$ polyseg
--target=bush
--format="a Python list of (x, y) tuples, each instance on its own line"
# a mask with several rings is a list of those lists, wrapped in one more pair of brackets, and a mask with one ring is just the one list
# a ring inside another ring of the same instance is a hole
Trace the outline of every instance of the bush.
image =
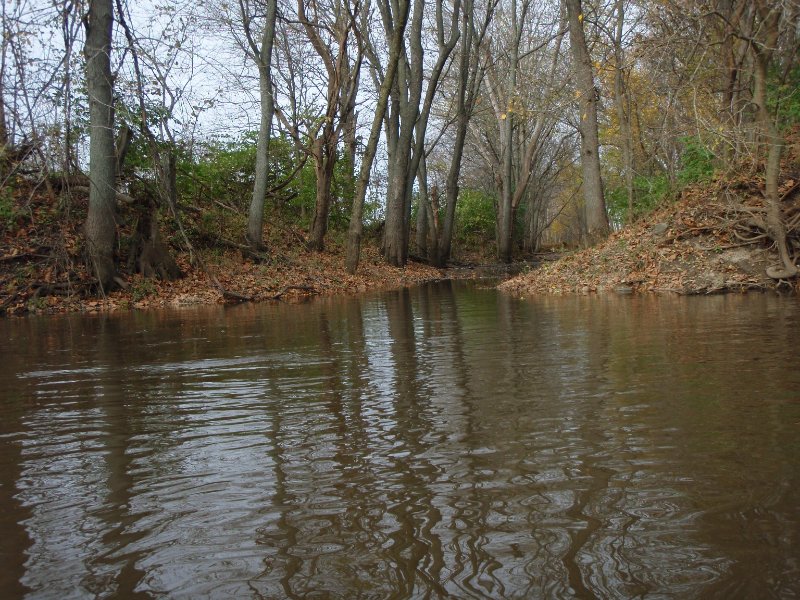
[(455, 236), (457, 240), (468, 245), (479, 244), (494, 240), (496, 216), (495, 211), (495, 201), (492, 196), (480, 190), (464, 189), (460, 193), (456, 207), (456, 213)]
[(800, 123), (800, 66), (791, 70), (783, 83), (779, 82), (779, 74), (776, 70), (769, 78), (767, 87), (768, 105), (771, 114), (776, 115), (779, 127), (787, 128)]
[[(648, 176), (635, 176), (634, 181), (634, 192), (635, 196), (634, 217), (649, 213), (668, 199), (689, 184), (710, 179), (714, 173), (714, 163), (715, 155), (695, 137), (686, 137), (681, 140), (684, 146), (680, 161), (680, 168), (676, 175), (676, 187), (671, 186), (667, 175), (663, 174)], [(612, 221), (620, 223), (626, 221), (628, 210), (627, 201), (627, 192), (624, 186), (616, 186), (608, 190), (606, 196), (607, 207)]]
[(680, 160), (681, 168), (677, 175), (677, 180), (680, 189), (681, 188), (691, 183), (710, 179), (714, 172), (714, 154), (697, 139), (692, 137), (688, 137), (681, 140), (685, 146)]
[(10, 186), (0, 187), (0, 232), (11, 231), (15, 229), (20, 219), (23, 215), (17, 208), (14, 198), (14, 189)]
[[(178, 167), (178, 189), (180, 198), (197, 206), (211, 203), (207, 200), (212, 199), (235, 208), (246, 215), (248, 211), (253, 189), (257, 143), (257, 132), (251, 132), (234, 141), (212, 143), (205, 146), (199, 159), (180, 161)], [(315, 211), (316, 197), (316, 179), (313, 159), (308, 158), (299, 171), (295, 172), (301, 157), (293, 141), (285, 137), (275, 137), (270, 140), (268, 186), (272, 188), (293, 176), (292, 180), (279, 191), (273, 202), (286, 220), (302, 227), (308, 227)], [(337, 158), (331, 189), (332, 198), (329, 217), (330, 229), (347, 228), (354, 191), (348, 181), (349, 160), (341, 153)]]

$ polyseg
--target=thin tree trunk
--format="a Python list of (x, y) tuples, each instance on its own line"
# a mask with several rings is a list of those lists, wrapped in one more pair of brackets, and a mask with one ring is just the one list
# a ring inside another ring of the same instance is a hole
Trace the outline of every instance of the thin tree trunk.
[(417, 251), (420, 256), (424, 258), (429, 258), (428, 249), (428, 222), (429, 204), (427, 179), (426, 159), (424, 155), (420, 160), (417, 172), (417, 180), (419, 188), (416, 227), (416, 239)]
[[(3, 37), (0, 40), (0, 167), (2, 167), (2, 163), (4, 156), (4, 151), (9, 144), (9, 140), (5, 108), (5, 93), (4, 84), (6, 73), (6, 64), (7, 50), (10, 34), (6, 33), (7, 9), (7, 4), (4, 2), (0, 11), (0, 15), (2, 27), (0, 34)], [(2, 173), (0, 170), (0, 177)]]
[(513, 204), (514, 191), (513, 185), (514, 111), (512, 100), (516, 93), (517, 75), (519, 60), (519, 49), (523, 26), (517, 14), (517, 0), (512, 0), (511, 17), (514, 40), (511, 50), (509, 73), (510, 80), (506, 95), (506, 107), (502, 117), (501, 132), (501, 141), (503, 149), (503, 159), (501, 176), (502, 184), (500, 201), (498, 209), (497, 234), (497, 249), (499, 261), (509, 263), (512, 258)]
[(446, 181), (444, 216), (438, 248), (438, 252), (435, 257), (435, 266), (444, 267), (450, 258), (452, 247), (452, 241), (455, 223), (456, 207), (460, 189), (459, 184), (460, 172), (469, 121), (469, 115), (465, 112), (459, 112), (455, 139), (453, 149), (453, 154)]
[(591, 244), (597, 242), (608, 234), (609, 227), (604, 198), (600, 166), (598, 129), (597, 118), (598, 93), (595, 87), (591, 59), (587, 47), (583, 25), (584, 16), (581, 5), (581, 0), (564, 0), (567, 10), (571, 46), (580, 100), (581, 163), (583, 176), (583, 189), (587, 242)]
[(89, 259), (101, 289), (104, 293), (112, 287), (116, 273), (114, 250), (116, 238), (115, 146), (114, 142), (112, 81), (110, 57), (113, 21), (113, 9), (112, 0), (91, 0), (86, 21), (86, 41), (85, 46), (87, 87), (90, 109), (90, 188), (88, 213), (85, 228)]
[(255, 181), (248, 216), (247, 240), (252, 252), (259, 252), (263, 247), (263, 231), (264, 211), (268, 186), (268, 178), (269, 172), (268, 163), (271, 128), (274, 114), (274, 100), (272, 88), (271, 67), (277, 9), (277, 0), (267, 0), (266, 20), (262, 34), (260, 48), (252, 48), (259, 72), (259, 86), (261, 106), (261, 114), (256, 154)]
[(619, 124), (628, 210), (627, 215), (628, 222), (632, 222), (634, 217), (635, 197), (634, 184), (633, 144), (631, 127), (627, 109), (628, 105), (624, 79), (625, 60), (622, 45), (622, 38), (624, 22), (624, 0), (616, 0), (617, 19), (614, 43), (615, 59), (615, 75), (614, 92), (615, 102)]
[(331, 149), (325, 140), (327, 136), (323, 135), (315, 142), (317, 146), (315, 153), (316, 197), (315, 211), (310, 232), (309, 248), (321, 252), (324, 248), (324, 238), (327, 231), (331, 200), (331, 187), (335, 162), (335, 148)]
[(477, 51), (484, 39), (498, 0), (491, 0), (487, 6), (485, 16), (480, 31), (475, 30), (473, 0), (465, 0), (462, 15), (461, 50), (459, 61), (459, 77), (456, 108), (457, 120), (456, 132), (452, 154), (452, 158), (446, 181), (444, 217), (440, 230), (440, 236), (438, 240), (438, 251), (435, 256), (435, 266), (443, 267), (450, 258), (455, 221), (456, 206), (460, 190), (459, 181), (464, 149), (469, 125), (478, 91), (482, 81), (484, 71)]
[(779, 193), (780, 164), (784, 141), (771, 116), (767, 104), (767, 78), (771, 59), (777, 44), (780, 13), (778, 7), (770, 7), (765, 0), (760, 0), (756, 6), (763, 20), (760, 26), (762, 39), (751, 46), (754, 57), (754, 89), (753, 100), (756, 106), (762, 137), (767, 146), (767, 162), (765, 174), (766, 198), (766, 219), (769, 232), (776, 244), (781, 261), (781, 266), (767, 268), (767, 274), (773, 279), (785, 279), (797, 276), (798, 270), (789, 253)]

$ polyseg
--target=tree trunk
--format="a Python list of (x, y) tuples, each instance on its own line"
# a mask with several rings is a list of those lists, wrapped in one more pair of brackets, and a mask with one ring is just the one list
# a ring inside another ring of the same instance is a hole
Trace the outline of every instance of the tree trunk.
[(364, 156), (362, 160), (353, 205), (348, 233), (346, 256), (346, 270), (351, 274), (355, 274), (360, 258), (360, 248), (363, 229), (363, 210), (373, 162), (377, 151), (381, 128), (389, 99), (396, 77), (402, 46), (405, 28), (408, 20), (409, 0), (399, 0), (393, 28), (388, 62), (384, 78), (381, 84), (370, 133)]
[(436, 266), (443, 267), (450, 258), (455, 221), (456, 206), (460, 190), (459, 183), (461, 165), (469, 121), (469, 117), (466, 111), (460, 111), (458, 117), (456, 135), (453, 148), (453, 153), (446, 181), (444, 218), (442, 226), (438, 252), (435, 259)]
[(451, 256), (452, 240), (454, 230), (456, 206), (460, 190), (459, 185), (461, 166), (468, 128), (484, 73), (477, 51), (473, 53), (482, 44), (498, 0), (489, 3), (481, 29), (476, 32), (474, 20), (474, 0), (465, 0), (462, 13), (461, 52), (459, 59), (458, 85), (456, 110), (457, 118), (456, 133), (452, 153), (452, 157), (446, 181), (444, 217), (438, 241), (438, 251), (435, 255), (435, 266), (444, 267)]
[(261, 45), (255, 58), (258, 65), (261, 112), (256, 155), (255, 180), (248, 218), (247, 240), (252, 252), (259, 252), (263, 247), (263, 224), (269, 172), (268, 164), (269, 146), (272, 122), (274, 113), (274, 100), (272, 90), (271, 67), (277, 8), (277, 0), (267, 0), (266, 19), (261, 40)]
[(581, 0), (564, 0), (567, 10), (571, 46), (580, 100), (581, 167), (583, 175), (583, 193), (587, 240), (590, 244), (598, 241), (608, 234), (609, 227), (603, 192), (600, 165), (597, 117), (598, 92), (595, 87), (591, 59), (588, 50), (584, 33)]
[(115, 152), (113, 121), (112, 75), (110, 65), (110, 57), (113, 21), (113, 11), (112, 0), (91, 0), (86, 21), (86, 40), (85, 47), (87, 88), (90, 108), (90, 188), (88, 213), (85, 227), (88, 256), (102, 292), (109, 290), (113, 284), (116, 273), (114, 250), (116, 241)]
[(415, 0), (413, 17), (408, 36), (411, 52), (411, 64), (401, 57), (396, 84), (399, 98), (399, 133), (394, 152), (389, 194), (387, 198), (386, 219), (383, 244), (384, 258), (388, 264), (398, 267), (404, 266), (407, 259), (408, 244), (407, 233), (407, 204), (410, 200), (409, 177), (414, 132), (419, 114), (419, 104), (422, 88), (422, 46), (421, 39), (423, 23), (423, 0)]
[(622, 38), (624, 22), (624, 0), (616, 0), (617, 19), (614, 43), (615, 63), (614, 97), (619, 123), (621, 144), (627, 201), (627, 219), (628, 223), (633, 222), (635, 201), (633, 151), (633, 137), (628, 112), (628, 95), (625, 87), (624, 76), (625, 62), (622, 44)]
[[(344, 199), (352, 202), (353, 197), (356, 184), (356, 173), (355, 168), (357, 157), (357, 142), (358, 144), (357, 132), (356, 95), (354, 93), (350, 98), (342, 97), (342, 104), (344, 107), (344, 114), (342, 115), (343, 127), (343, 137), (346, 150), (347, 164)], [(352, 77), (356, 77), (355, 86), (359, 87), (360, 68), (359, 74), (354, 75), (349, 68), (349, 66), (345, 65), (345, 80), (350, 81)]]
[(417, 252), (421, 258), (429, 258), (428, 249), (428, 222), (429, 204), (427, 180), (426, 160), (424, 155), (419, 164), (417, 175), (417, 180), (419, 188), (418, 199), (418, 205), (416, 225), (416, 238)]
[(5, 150), (9, 143), (7, 124), (5, 109), (5, 90), (4, 85), (6, 74), (6, 62), (8, 38), (5, 28), (7, 5), (4, 3), (0, 9), (0, 18), (2, 18), (2, 34), (4, 38), (0, 44), (0, 178), (5, 174), (1, 170), (3, 165)]
[(160, 232), (158, 213), (158, 204), (152, 197), (140, 210), (135, 234), (129, 252), (129, 265), (146, 277), (155, 277), (165, 280), (177, 279), (181, 276), (181, 272)]
[(498, 259), (503, 262), (511, 262), (512, 254), (513, 210), (512, 206), (514, 193), (513, 184), (514, 110), (512, 100), (516, 94), (517, 74), (519, 59), (519, 48), (523, 24), (519, 22), (516, 0), (512, 0), (512, 7), (511, 12), (514, 41), (511, 50), (509, 73), (510, 80), (506, 95), (506, 103), (505, 112), (501, 116), (501, 141), (503, 154), (502, 173), (502, 186), (497, 218), (497, 245)]
[(324, 136), (316, 140), (315, 159), (316, 191), (316, 198), (315, 211), (310, 232), (309, 248), (320, 252), (324, 250), (324, 238), (327, 231), (331, 200), (331, 187), (335, 162), (335, 147), (331, 148), (325, 141)]
[(411, 52), (411, 61), (405, 78), (400, 77), (399, 82), (408, 86), (401, 95), (401, 128), (396, 163), (398, 171), (394, 179), (398, 187), (389, 197), (385, 237), (385, 258), (391, 265), (400, 266), (405, 264), (408, 254), (412, 191), (418, 168), (424, 152), (425, 135), (436, 90), (445, 65), (459, 37), (458, 22), (460, 11), (460, 0), (453, 2), (450, 36), (445, 42), (442, 0), (436, 0), (437, 43), (439, 52), (436, 63), (430, 70), (425, 98), (421, 107), (423, 81), (424, 55), (422, 44), (423, 11), (424, 1), (416, 0), (414, 13), (409, 40)]
[(765, 0), (761, 0), (756, 6), (763, 20), (759, 27), (762, 38), (751, 46), (754, 60), (754, 89), (753, 100), (756, 106), (762, 139), (767, 145), (767, 162), (765, 174), (766, 198), (766, 219), (770, 234), (777, 246), (781, 262), (780, 266), (767, 268), (767, 274), (773, 279), (785, 279), (797, 276), (798, 270), (789, 253), (779, 193), (780, 162), (784, 143), (781, 135), (769, 112), (767, 104), (767, 78), (771, 59), (777, 44), (780, 13), (778, 8), (771, 8)]
[[(9, 142), (8, 133), (6, 122), (4, 95), (2, 80), (0, 80), (0, 157), (2, 159), (3, 153)], [(2, 74), (2, 70), (0, 70), (0, 74)]]

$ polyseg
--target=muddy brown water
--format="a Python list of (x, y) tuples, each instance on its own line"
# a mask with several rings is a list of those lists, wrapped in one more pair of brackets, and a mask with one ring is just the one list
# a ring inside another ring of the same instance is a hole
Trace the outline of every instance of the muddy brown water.
[(516, 300), (469, 283), (444, 283), (364, 298), (321, 300), (302, 305), (220, 307), (100, 316), (0, 320), (0, 598), (54, 598), (797, 598), (800, 592), (800, 301), (764, 295), (691, 298), (591, 296)]

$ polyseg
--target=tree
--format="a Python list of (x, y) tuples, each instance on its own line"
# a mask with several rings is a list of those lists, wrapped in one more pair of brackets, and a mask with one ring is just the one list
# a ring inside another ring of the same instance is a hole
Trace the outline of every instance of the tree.
[[(517, 212), (522, 202), (528, 195), (529, 186), (549, 145), (559, 143), (556, 126), (561, 114), (557, 107), (563, 83), (556, 77), (561, 55), (561, 44), (564, 34), (557, 9), (549, 11), (542, 8), (534, 15), (528, 16), (532, 4), (512, 2), (505, 21), (498, 28), (491, 47), (484, 50), (492, 55), (487, 67), (483, 97), (492, 108), (475, 122), (471, 130), (473, 146), (481, 156), (483, 164), (492, 173), (497, 216), (496, 238), (498, 259), (506, 263), (512, 259)], [(538, 82), (536, 86), (518, 85), (522, 80)]]
[[(311, 44), (324, 65), (327, 78), (324, 115), (311, 131), (310, 155), (314, 158), (316, 181), (316, 206), (310, 232), (309, 246), (316, 251), (324, 250), (324, 238), (327, 230), (331, 201), (331, 188), (337, 156), (337, 147), (343, 127), (352, 121), (363, 48), (356, 26), (356, 19), (359, 8), (359, 1), (350, 6), (350, 0), (334, 0), (332, 22), (324, 22), (322, 9), (315, 0), (310, 0), (314, 11), (313, 21), (308, 17), (306, 6), (307, 0), (297, 0), (298, 17)], [(355, 61), (350, 65), (349, 39), (352, 33), (357, 38)], [(327, 31), (329, 35), (327, 41), (320, 35), (320, 31)]]
[(389, 56), (380, 84), (378, 97), (368, 140), (362, 160), (354, 194), (353, 207), (349, 226), (346, 253), (346, 269), (351, 275), (356, 272), (360, 259), (361, 240), (363, 233), (363, 211), (373, 163), (377, 150), (382, 125), (391, 93), (394, 87), (402, 52), (404, 35), (408, 21), (410, 0), (382, 0), (381, 5), (386, 33), (390, 40)]
[(609, 227), (603, 191), (599, 151), (599, 139), (597, 121), (597, 106), (599, 102), (599, 94), (594, 82), (593, 68), (584, 33), (584, 15), (580, 0), (564, 0), (567, 13), (573, 62), (577, 83), (577, 93), (579, 97), (581, 148), (581, 163), (583, 175), (583, 191), (587, 242), (593, 243), (607, 235)]
[(625, 82), (626, 64), (623, 43), (623, 33), (625, 21), (625, 0), (615, 0), (616, 19), (613, 42), (614, 56), (614, 102), (619, 123), (621, 145), (627, 202), (627, 217), (629, 222), (633, 220), (635, 203), (634, 178), (633, 136), (629, 117), (630, 109), (630, 104)]
[(245, 36), (249, 50), (248, 54), (257, 66), (259, 79), (260, 117), (256, 156), (255, 178), (248, 216), (247, 241), (254, 254), (263, 248), (263, 229), (264, 213), (268, 184), (268, 161), (270, 137), (274, 112), (274, 104), (272, 74), (272, 59), (277, 13), (277, 0), (266, 0), (264, 17), (260, 35), (257, 41), (253, 23), (252, 4), (246, 0), (239, 0), (239, 9)]
[[(789, 253), (778, 188), (784, 140), (770, 112), (767, 102), (767, 77), (777, 50), (781, 23), (784, 17), (784, 7), (782, 3), (776, 3), (765, 0), (753, 1), (758, 22), (750, 46), (754, 63), (753, 67), (754, 81), (753, 101), (757, 110), (757, 116), (760, 132), (767, 149), (767, 158), (765, 174), (766, 196), (766, 222), (768, 230), (778, 248), (781, 265), (767, 269), (767, 274), (774, 279), (794, 278), (799, 272)], [(796, 22), (792, 27), (796, 29)]]
[(88, 13), (85, 18), (86, 38), (85, 46), (86, 78), (90, 110), (90, 188), (88, 213), (85, 225), (88, 255), (102, 293), (112, 288), (116, 274), (114, 250), (116, 238), (116, 157), (114, 140), (113, 97), (113, 85), (110, 58), (113, 23), (113, 0), (90, 0)]
[(475, 9), (473, 0), (465, 0), (461, 27), (462, 31), (460, 49), (455, 113), (456, 117), (456, 132), (452, 150), (452, 156), (447, 175), (445, 198), (444, 217), (440, 234), (434, 226), (434, 236), (438, 238), (435, 245), (433, 258), (437, 266), (444, 266), (450, 257), (455, 223), (456, 206), (460, 189), (459, 184), (464, 147), (466, 142), (469, 123), (473, 113), (485, 72), (485, 63), (480, 56), (480, 50), (499, 0), (489, 0), (480, 29), (476, 30), (474, 18)]
[(424, 97), (423, 93), (424, 75), (424, 51), (422, 43), (424, 4), (423, 0), (416, 0), (408, 38), (409, 48), (407, 54), (402, 54), (393, 97), (393, 114), (387, 119), (390, 159), (390, 183), (387, 195), (386, 222), (384, 240), (384, 256), (389, 265), (404, 266), (408, 256), (412, 194), (413, 186), (425, 147), (425, 138), (433, 102), (442, 74), (459, 37), (460, 0), (454, 0), (449, 27), (446, 31), (442, 0), (436, 0), (435, 10), (437, 57), (428, 74)]

